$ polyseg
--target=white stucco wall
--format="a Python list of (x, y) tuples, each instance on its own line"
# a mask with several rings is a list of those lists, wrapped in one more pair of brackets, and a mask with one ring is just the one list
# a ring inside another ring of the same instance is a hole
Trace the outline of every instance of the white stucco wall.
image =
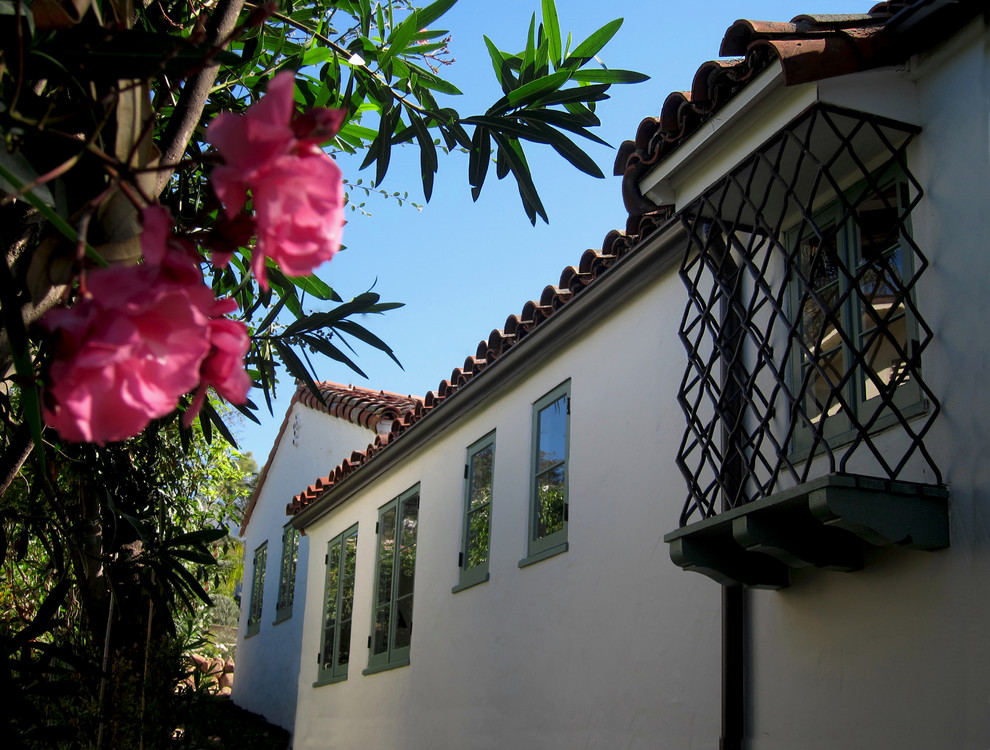
[[(575, 344), (435, 438), (429, 447), (366, 487), (312, 526), (295, 738), (296, 748), (713, 748), (718, 746), (720, 587), (708, 578), (674, 568), (660, 537), (677, 526), (685, 486), (673, 463), (684, 423), (675, 399), (685, 360), (676, 332), (685, 298), (680, 282), (670, 273)], [(938, 395), (943, 411), (926, 443), (951, 490), (951, 548), (933, 553), (897, 549), (869, 550), (865, 569), (850, 574), (809, 569), (794, 572), (790, 589), (747, 592), (746, 750), (986, 750), (990, 744), (990, 459), (990, 343), (987, 308), (990, 254), (990, 36), (980, 19), (967, 30), (902, 71), (905, 87), (915, 87), (921, 133), (910, 148), (908, 165), (926, 193), (911, 219), (913, 236), (931, 262), (917, 290), (919, 310), (936, 334), (923, 363), (925, 379)], [(365, 677), (378, 507), (419, 482), (421, 500), (411, 665)], [(569, 551), (526, 568), (517, 567), (526, 550), (532, 403), (569, 377), (571, 381)], [(347, 681), (314, 688), (323, 592), (323, 557), (327, 541), (357, 521), (359, 528), (352, 663)], [(497, 429), (490, 581), (456, 594), (465, 448), (492, 429)], [(919, 463), (906, 478), (931, 480)], [(891, 431), (879, 443), (902, 440)]]
[[(448, 429), (423, 452), (387, 474), (310, 527), (310, 563), (295, 739), (295, 748), (451, 748), (535, 750), (586, 748), (714, 748), (718, 740), (719, 597), (671, 565), (661, 533), (676, 526), (685, 486), (672, 462), (681, 433), (680, 417), (668, 407), (686, 356), (674, 331), (684, 295), (675, 274), (669, 274), (648, 297), (640, 297), (526, 379)], [(418, 482), (421, 499), (410, 666), (362, 676), (368, 657), (378, 508)], [(526, 554), (533, 402), (569, 378), (571, 382), (569, 493), (569, 551), (522, 569), (517, 564)], [(320, 636), (324, 556), (328, 540), (359, 522), (354, 622), (349, 676), (345, 682), (313, 687)], [(453, 595), (461, 537), (463, 476), (466, 447), (493, 429), (497, 431), (489, 581)]]
[[(279, 583), (283, 526), (288, 522), (286, 507), (293, 497), (330, 470), (355, 449), (364, 449), (374, 438), (373, 431), (296, 403), (291, 408), (288, 423), (243, 537), (245, 560), (232, 701), (291, 731), (294, 723), (300, 644), (307, 583), (308, 537), (299, 537), (297, 573), (292, 614), (288, 619), (275, 623)], [(245, 638), (253, 577), (254, 551), (267, 540), (268, 546), (262, 610), (259, 633)]]
[[(933, 265), (924, 274), (918, 294), (919, 309), (936, 334), (923, 364), (926, 381), (939, 396), (943, 411), (926, 442), (951, 491), (951, 547), (934, 553), (894, 549), (870, 553), (864, 571), (845, 573), (812, 570), (793, 575), (791, 588), (779, 592), (750, 591), (750, 665), (747, 746), (753, 750), (880, 750), (986, 750), (990, 745), (990, 651), (990, 436), (990, 390), (986, 388), (990, 348), (987, 309), (990, 251), (990, 40), (981, 18), (955, 40), (912, 64), (902, 75), (916, 84), (923, 131), (909, 152), (909, 167), (924, 188), (925, 200), (912, 214), (913, 235)], [(698, 576), (698, 583), (717, 597), (719, 588)]]

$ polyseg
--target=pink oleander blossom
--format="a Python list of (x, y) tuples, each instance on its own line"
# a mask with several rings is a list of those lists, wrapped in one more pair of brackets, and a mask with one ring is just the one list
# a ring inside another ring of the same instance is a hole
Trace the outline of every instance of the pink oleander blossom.
[[(49, 371), (44, 410), (45, 422), (68, 440), (103, 443), (121, 440), (137, 434), (153, 419), (164, 416), (176, 408), (179, 398), (201, 383), (203, 365), (217, 348), (229, 360), (243, 343), (227, 344), (225, 338), (238, 337), (231, 327), (242, 324), (217, 318), (230, 308), (216, 301), (211, 290), (204, 284), (191, 247), (170, 236), (171, 219), (161, 206), (144, 210), (142, 241), (144, 265), (94, 270), (87, 275), (86, 291), (72, 307), (50, 310), (41, 323), (53, 336), (53, 359)], [(236, 398), (244, 381), (229, 371), (229, 361), (224, 360), (216, 374), (210, 364), (210, 386), (218, 384)]]
[(225, 313), (234, 311), (238, 307), (234, 300), (227, 298), (215, 302), (208, 325), (208, 337), (211, 349), (200, 366), (200, 385), (184, 417), (184, 422), (188, 426), (199, 411), (205, 399), (207, 387), (213, 387), (217, 393), (231, 403), (244, 404), (252, 384), (244, 365), (244, 358), (250, 348), (250, 340), (244, 323), (223, 317)]
[[(308, 275), (337, 252), (344, 222), (344, 195), (341, 172), (333, 160), (316, 145), (336, 133), (343, 120), (343, 111), (318, 108), (296, 117), (293, 102), (294, 75), (284, 71), (273, 78), (264, 97), (240, 115), (221, 113), (209, 125), (207, 135), (226, 162), (212, 170), (211, 181), (228, 217), (233, 218), (244, 208), (249, 192), (252, 196), (258, 240), (252, 260), (252, 268), (262, 288), (268, 288), (264, 259), (271, 258), (289, 275)], [(224, 266), (229, 259), (229, 252), (214, 253), (214, 262)]]

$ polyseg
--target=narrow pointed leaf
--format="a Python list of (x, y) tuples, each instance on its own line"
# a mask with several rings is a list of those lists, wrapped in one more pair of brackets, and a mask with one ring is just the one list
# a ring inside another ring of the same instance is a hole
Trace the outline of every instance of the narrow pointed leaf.
[(480, 192), (486, 177), (490, 162), (491, 150), (491, 138), (488, 129), (482, 125), (475, 128), (469, 158), (469, 181), (471, 186)]
[(425, 124), (418, 114), (413, 111), (409, 111), (409, 118), (420, 148), (420, 159), (425, 199), (429, 201), (432, 195), (435, 174), (438, 167), (438, 163), (435, 144)]
[(555, 70), (560, 66), (562, 53), (561, 44), (561, 37), (558, 17), (554, 0), (542, 0), (542, 13), (543, 23), (548, 43), (549, 55), (552, 66)]
[(422, 28), (427, 28), (435, 21), (447, 13), (457, 0), (435, 0), (437, 1), (418, 11), (420, 26)]
[(564, 67), (569, 67), (573, 70), (582, 65), (599, 53), (622, 25), (623, 19), (619, 18), (612, 21), (603, 26), (578, 45), (564, 62)]
[[(500, 156), (504, 155), (508, 167), (515, 177), (524, 206), (530, 208), (544, 220), (544, 222), (549, 223), (546, 212), (535, 186), (529, 167), (521, 153), (516, 150), (517, 145), (501, 134), (492, 133), (500, 149)], [(531, 223), (535, 224), (535, 216), (530, 215)]]
[(380, 338), (356, 322), (347, 320), (343, 320), (338, 323), (336, 327), (341, 331), (361, 340), (363, 342), (385, 353), (401, 368), (402, 366), (391, 348)]
[(574, 71), (571, 75), (571, 80), (579, 82), (621, 84), (637, 83), (649, 80), (649, 76), (638, 72), (618, 69), (589, 69)]

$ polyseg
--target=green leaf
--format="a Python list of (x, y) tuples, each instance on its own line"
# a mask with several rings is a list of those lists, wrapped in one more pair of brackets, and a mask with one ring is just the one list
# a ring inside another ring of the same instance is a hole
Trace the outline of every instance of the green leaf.
[(610, 84), (593, 84), (561, 90), (555, 94), (545, 96), (541, 98), (539, 103), (545, 107), (557, 104), (564, 104), (573, 102), (584, 103), (608, 99), (607, 90)]
[(390, 305), (394, 306), (398, 303), (386, 303), (378, 304), (381, 296), (372, 292), (365, 292), (349, 301), (338, 305), (333, 311), (313, 313), (306, 316), (302, 316), (283, 331), (283, 336), (291, 336), (301, 333), (331, 327), (338, 321), (352, 314), (363, 313), (380, 312), (385, 309), (393, 309), (382, 305)]
[(486, 35), (483, 37), (490, 56), (495, 74), (504, 94), (506, 94), (518, 87), (518, 83), (512, 74), (510, 65), (503, 54)]
[(549, 55), (552, 66), (555, 70), (560, 66), (562, 53), (561, 44), (561, 37), (558, 17), (554, 0), (542, 0), (542, 17), (549, 48)]
[(317, 386), (312, 376), (289, 345), (279, 339), (275, 338), (272, 343), (283, 365), (286, 369), (290, 376), (303, 381), (311, 391), (317, 392)]
[(337, 323), (336, 328), (387, 354), (397, 365), (402, 366), (391, 348), (381, 339), (356, 322), (348, 320), (342, 320)]
[(362, 32), (365, 37), (369, 36), (372, 22), (372, 12), (370, 0), (359, 0), (359, 19), (361, 26)]
[(305, 343), (316, 351), (335, 360), (345, 364), (362, 377), (367, 378), (367, 375), (346, 355), (338, 348), (326, 340), (307, 334), (302, 334), (300, 337)]
[(214, 407), (209, 398), (204, 401), (200, 414), (201, 418), (204, 416), (216, 427), (229, 445), (236, 449), (239, 447), (237, 442), (230, 430)]
[(504, 156), (508, 168), (514, 175), (526, 211), (531, 221), (535, 226), (535, 215), (539, 215), (545, 223), (549, 223), (546, 212), (532, 179), (531, 173), (520, 146), (499, 133), (492, 133), (493, 137), (498, 144), (500, 157)]
[(408, 113), (409, 119), (420, 147), (420, 159), (425, 199), (429, 201), (433, 191), (434, 176), (438, 168), (438, 161), (434, 142), (425, 124), (416, 112), (410, 109)]
[(527, 33), (527, 40), (525, 49), (521, 59), (520, 78), (521, 83), (531, 80), (535, 77), (535, 12), (531, 17), (530, 24)]
[(473, 200), (477, 200), (486, 177), (490, 162), (491, 152), (491, 138), (488, 129), (483, 126), (477, 126), (474, 132), (469, 158), (469, 181), (472, 188)]
[(578, 45), (564, 62), (563, 67), (575, 69), (594, 57), (610, 40), (622, 25), (623, 19), (619, 18), (612, 21), (603, 26)]
[(465, 123), (483, 126), (494, 132), (501, 133), (535, 142), (545, 143), (549, 142), (544, 135), (525, 125), (518, 123), (514, 117), (494, 117), (478, 115), (466, 118)]
[(325, 282), (315, 275), (300, 277), (287, 276), (290, 281), (305, 292), (322, 301), (329, 301), (342, 302), (342, 300), (333, 289)]
[(569, 72), (562, 70), (537, 79), (519, 87), (502, 99), (507, 99), (509, 107), (516, 108), (540, 101), (545, 95), (559, 90), (569, 77)]
[(637, 83), (649, 80), (649, 76), (638, 72), (626, 70), (614, 69), (589, 69), (575, 71), (570, 75), (571, 80), (578, 82), (621, 84)]
[(418, 13), (414, 11), (390, 34), (386, 43), (388, 46), (387, 50), (380, 60), (380, 64), (384, 64), (393, 57), (406, 51), (415, 33), (422, 27), (419, 21)]
[(318, 46), (306, 51), (302, 56), (302, 66), (308, 66), (317, 65), (328, 61), (334, 58), (335, 54), (332, 50), (326, 47)]
[(419, 10), (418, 12), (420, 28), (427, 28), (435, 21), (447, 13), (453, 6), (457, 0), (437, 0), (428, 6)]
[(610, 144), (582, 126), (579, 118), (568, 113), (554, 110), (527, 110), (517, 115), (520, 120), (527, 123), (542, 122), (567, 130), (599, 144), (611, 148)]

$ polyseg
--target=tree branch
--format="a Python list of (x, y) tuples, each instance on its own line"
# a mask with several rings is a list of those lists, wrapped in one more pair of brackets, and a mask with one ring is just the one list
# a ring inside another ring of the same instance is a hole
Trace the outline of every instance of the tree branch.
[[(158, 175), (155, 195), (160, 194), (174, 171), (173, 167), (181, 161), (186, 148), (199, 121), (210, 92), (215, 82), (219, 64), (210, 62), (187, 80), (173, 114), (169, 121), (160, 145), (161, 154), (160, 163), (167, 166)], [(218, 49), (225, 48), (234, 30), (238, 18), (244, 5), (244, 0), (219, 0), (214, 14), (207, 29), (207, 43)]]

